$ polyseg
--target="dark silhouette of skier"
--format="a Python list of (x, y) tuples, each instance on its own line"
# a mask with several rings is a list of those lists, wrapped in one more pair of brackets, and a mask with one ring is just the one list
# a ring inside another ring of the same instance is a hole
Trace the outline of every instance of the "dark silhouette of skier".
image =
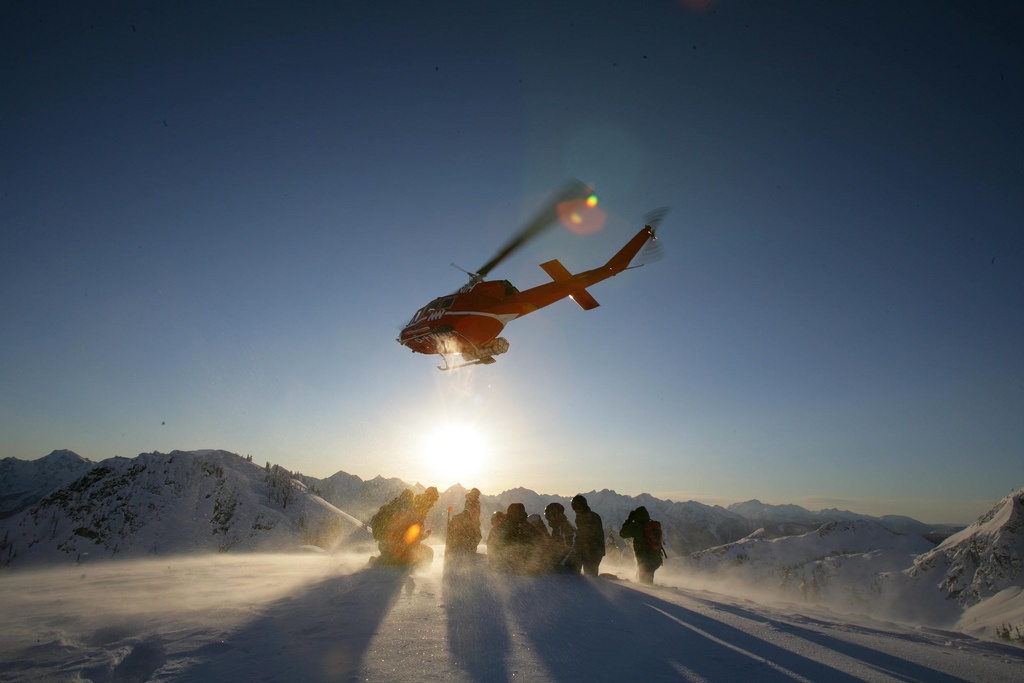
[(563, 505), (553, 501), (545, 507), (544, 515), (551, 529), (552, 567), (556, 573), (563, 573), (580, 574), (580, 565), (575, 553), (576, 530), (566, 516)]
[(436, 487), (429, 487), (422, 494), (416, 495), (409, 489), (404, 490), (401, 494), (381, 507), (371, 520), (370, 525), (373, 536), (378, 542), (380, 556), (377, 561), (379, 564), (405, 566), (424, 562), (429, 563), (433, 557), (433, 550), (422, 543), (430, 534), (430, 530), (425, 529), (425, 522), (427, 514), (439, 497)]
[(599, 565), (605, 554), (605, 535), (601, 517), (595, 512), (591, 510), (586, 499), (583, 495), (575, 495), (571, 502), (571, 506), (576, 514), (576, 549), (575, 556), (582, 566), (584, 575), (595, 578), (599, 577)]
[(466, 494), (464, 510), (456, 515), (448, 522), (446, 542), (446, 557), (456, 558), (474, 555), (482, 538), (480, 527), (480, 491), (474, 488)]
[(631, 538), (633, 549), (636, 558), (640, 583), (653, 584), (654, 571), (662, 565), (664, 552), (662, 548), (662, 544), (660, 524), (652, 521), (648, 512), (643, 505), (630, 512), (619, 533), (622, 538)]

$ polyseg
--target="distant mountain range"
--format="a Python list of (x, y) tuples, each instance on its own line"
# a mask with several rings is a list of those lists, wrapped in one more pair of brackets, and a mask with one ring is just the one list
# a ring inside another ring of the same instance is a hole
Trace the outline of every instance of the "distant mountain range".
[[(423, 486), (380, 476), (368, 481), (342, 471), (323, 479), (294, 474), (268, 462), (264, 467), (224, 450), (141, 454), (135, 458), (112, 458), (96, 463), (64, 449), (30, 462), (6, 457), (0, 463), (0, 566), (25, 562), (29, 556), (37, 558), (149, 554), (204, 550), (253, 549), (313, 545), (330, 550), (349, 540), (363, 526), (382, 505), (407, 487), (421, 493)], [(663, 526), (668, 553), (679, 556), (748, 538), (772, 538), (802, 534), (832, 522), (862, 520), (876, 523), (894, 532), (943, 538), (957, 530), (896, 516), (878, 518), (843, 510), (810, 511), (795, 505), (767, 505), (754, 500), (725, 507), (663, 500), (647, 495), (627, 496), (603, 489), (586, 493), (590, 506), (602, 516), (607, 531), (616, 532), (631, 510), (643, 504)], [(572, 516), (569, 499), (518, 488), (495, 495), (481, 495), (484, 535), (489, 528), (488, 515), (518, 501), (537, 514), (550, 502), (561, 502)], [(442, 539), (449, 510), (462, 511), (466, 489), (457, 485), (443, 492), (427, 523)]]
[(75, 480), (92, 467), (94, 463), (68, 450), (57, 450), (40, 459), (28, 461), (11, 458), (0, 459), (0, 520), (28, 508), (51, 491)]
[(864, 520), (876, 522), (885, 528), (896, 533), (921, 535), (937, 543), (964, 527), (947, 525), (930, 525), (906, 516), (890, 515), (875, 517), (833, 508), (813, 512), (796, 505), (768, 505), (755, 500), (730, 505), (727, 509), (759, 525), (759, 535), (766, 538), (773, 538), (803, 534), (812, 531), (829, 522)]
[[(264, 466), (220, 449), (112, 458), (96, 463), (64, 450), (30, 462), (7, 457), (0, 462), (0, 569), (111, 558), (163, 556), (186, 553), (301, 550), (327, 552), (340, 549), (376, 552), (365, 520), (406, 487), (420, 493), (422, 485), (379, 477), (366, 481), (342, 471), (323, 480), (296, 474), (266, 462)], [(712, 582), (719, 591), (726, 582), (779, 599), (840, 604), (869, 612), (918, 617), (926, 623), (954, 624), (986, 610), (986, 624), (992, 620), (992, 604), (1012, 615), (1024, 613), (1024, 489), (1006, 497), (974, 524), (960, 531), (899, 516), (873, 517), (836, 509), (813, 512), (795, 505), (769, 505), (753, 500), (725, 507), (661, 500), (648, 495), (627, 496), (607, 490), (585, 493), (591, 507), (601, 515), (611, 540), (631, 509), (643, 504), (662, 524), (669, 557), (665, 566), (688, 580)], [(572, 517), (568, 498), (519, 489), (481, 496), (483, 533), (486, 537), (490, 514), (516, 501), (537, 514), (551, 501), (561, 502)], [(456, 485), (442, 493), (426, 523), (442, 541), (448, 515), (463, 508), (466, 489)]]

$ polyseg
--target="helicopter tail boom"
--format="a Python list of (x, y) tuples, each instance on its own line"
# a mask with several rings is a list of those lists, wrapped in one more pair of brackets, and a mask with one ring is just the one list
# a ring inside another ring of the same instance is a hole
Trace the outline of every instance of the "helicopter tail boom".
[(627, 268), (629, 264), (640, 250), (648, 241), (654, 237), (654, 229), (650, 226), (645, 226), (621, 249), (605, 264), (604, 268), (611, 271), (611, 276)]
[[(539, 265), (556, 283), (563, 284), (571, 284), (574, 276), (556, 259)], [(599, 306), (599, 302), (582, 286), (578, 286), (571, 289), (569, 296), (584, 310), (590, 310)]]

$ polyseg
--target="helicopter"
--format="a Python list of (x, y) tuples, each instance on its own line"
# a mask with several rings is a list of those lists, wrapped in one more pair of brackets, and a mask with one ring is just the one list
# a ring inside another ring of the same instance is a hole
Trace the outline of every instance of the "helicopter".
[[(570, 181), (493, 257), (475, 272), (465, 271), (470, 282), (451, 294), (435, 298), (416, 312), (402, 329), (396, 341), (415, 353), (440, 355), (445, 364), (437, 368), (444, 371), (475, 365), (496, 363), (495, 357), (508, 351), (509, 341), (498, 336), (509, 322), (567, 297), (571, 298), (586, 311), (600, 306), (586, 288), (624, 271), (644, 245), (656, 239), (656, 230), (669, 208), (656, 209), (645, 216), (645, 225), (606, 264), (574, 275), (556, 259), (539, 264), (552, 281), (520, 292), (509, 280), (484, 280), (490, 271), (516, 250), (548, 228), (558, 224), (581, 224), (593, 219), (598, 200), (592, 189), (579, 181)], [(448, 360), (459, 355), (464, 362), (452, 365)]]

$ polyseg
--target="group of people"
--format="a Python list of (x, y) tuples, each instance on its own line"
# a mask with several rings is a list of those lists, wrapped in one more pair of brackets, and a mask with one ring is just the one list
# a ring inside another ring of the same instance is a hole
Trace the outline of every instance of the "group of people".
[(491, 527), (487, 540), (487, 552), (489, 565), (496, 571), (521, 574), (562, 573), (597, 577), (600, 563), (605, 553), (603, 523), (599, 515), (590, 509), (585, 497), (578, 495), (572, 499), (571, 506), (575, 514), (575, 526), (569, 521), (562, 503), (553, 502), (544, 507), (543, 518), (538, 514), (528, 515), (523, 503), (511, 503), (505, 512), (495, 512), (491, 519)]
[[(494, 571), (530, 575), (552, 573), (598, 577), (600, 564), (605, 555), (605, 532), (602, 518), (591, 509), (584, 495), (575, 495), (570, 502), (576, 525), (569, 521), (564, 506), (557, 502), (548, 503), (542, 514), (528, 514), (523, 503), (511, 503), (505, 512), (493, 512), (487, 539), (487, 562)], [(425, 527), (427, 514), (438, 498), (437, 488), (431, 487), (417, 496), (407, 489), (383, 506), (369, 523), (380, 550), (379, 563), (406, 566), (432, 560), (434, 552), (422, 542), (431, 534)], [(664, 554), (660, 523), (652, 519), (644, 506), (631, 511), (619, 533), (622, 538), (631, 540), (641, 583), (652, 584), (655, 570), (662, 565)], [(482, 539), (480, 524), (480, 491), (474, 488), (466, 494), (464, 510), (449, 518), (445, 545), (446, 561), (456, 562), (477, 557), (477, 547)]]

